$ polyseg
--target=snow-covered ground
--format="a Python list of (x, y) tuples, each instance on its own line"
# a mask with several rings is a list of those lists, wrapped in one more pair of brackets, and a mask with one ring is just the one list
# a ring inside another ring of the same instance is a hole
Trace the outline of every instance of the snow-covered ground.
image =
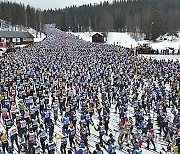
[[(124, 47), (133, 48), (139, 45), (140, 44), (146, 43), (150, 44), (151, 47), (156, 50), (156, 49), (160, 50), (165, 49), (168, 47), (174, 48), (176, 50), (180, 49), (180, 31), (179, 34), (178, 32), (179, 38), (175, 38), (175, 39), (171, 41), (171, 38), (166, 36), (166, 34), (163, 38), (162, 36), (162, 40), (158, 39), (157, 42), (151, 42), (146, 40), (140, 41), (135, 41), (128, 33), (114, 32), (109, 32), (107, 38), (107, 44), (120, 45)], [(97, 32), (79, 32), (77, 33), (71, 33), (73, 34), (84, 40), (88, 41), (92, 41), (92, 35), (93, 35)], [(164, 40), (165, 37), (168, 40)]]
[(43, 39), (47, 36), (43, 33), (38, 32), (32, 28), (29, 28), (25, 30), (27, 31), (34, 36), (34, 42), (39, 42), (43, 40)]
[(134, 39), (130, 37), (131, 36), (127, 34), (129, 33), (118, 33), (110, 32), (108, 33), (107, 44), (111, 44), (120, 45), (126, 47), (132, 47), (130, 46), (134, 47), (138, 46), (138, 44)]
[(158, 49), (159, 50), (167, 48), (165, 47), (170, 47), (175, 49), (179, 49), (180, 47), (180, 37), (179, 39), (173, 40), (172, 41), (168, 40), (160, 41), (153, 43), (150, 44), (150, 47), (151, 45), (153, 49)]
[(180, 55), (151, 55), (143, 54), (138, 56), (143, 56), (148, 58), (152, 57), (151, 58), (159, 60), (164, 60), (162, 59), (167, 60), (174, 60), (172, 61), (180, 60)]
[(40, 34), (38, 31), (37, 38), (35, 33), (35, 36), (32, 32), (32, 34), (35, 38), (34, 37), (34, 42), (39, 42), (43, 40), (43, 39), (47, 36), (43, 33)]
[(71, 32), (71, 34), (75, 34), (74, 35), (79, 37), (79, 38), (84, 40), (87, 41), (91, 42), (92, 40), (92, 36), (97, 32), (76, 32), (78, 33)]

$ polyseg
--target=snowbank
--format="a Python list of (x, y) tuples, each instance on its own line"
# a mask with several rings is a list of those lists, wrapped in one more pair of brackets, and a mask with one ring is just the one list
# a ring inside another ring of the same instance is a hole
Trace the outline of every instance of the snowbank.
[[(43, 40), (45, 37), (46, 39), (46, 35), (43, 33), (39, 34), (41, 33), (38, 33), (37, 37), (34, 38), (34, 42), (39, 42)], [(34, 35), (33, 34), (33, 36), (34, 36)]]
[[(165, 40), (163, 39), (156, 42), (151, 42), (146, 40), (140, 41), (135, 41), (128, 33), (114, 32), (109, 32), (107, 38), (107, 44), (120, 45), (124, 47), (128, 47), (131, 48), (138, 46), (140, 44), (146, 43), (150, 44), (151, 47), (156, 50), (158, 49), (159, 50), (166, 49), (167, 47), (174, 48), (176, 50), (180, 49), (180, 32), (178, 33), (179, 37), (171, 41), (170, 39)], [(71, 33), (73, 34), (84, 40), (89, 41), (91, 42), (92, 40), (92, 34), (93, 36), (96, 32), (81, 32), (77, 33)]]
[(174, 60), (172, 61), (180, 60), (180, 55), (152, 55), (142, 54), (138, 56), (143, 56), (148, 58), (152, 57), (151, 58), (159, 60), (165, 59), (166, 60)]
[(97, 32), (80, 32), (76, 33), (72, 33), (70, 34), (74, 34), (74, 35), (79, 37), (79, 38), (84, 40), (87, 41), (92, 42), (92, 36)]
[(133, 38), (132, 39), (128, 33), (120, 33), (110, 32), (108, 33), (107, 44), (120, 45), (124, 47), (134, 47), (138, 46), (138, 44)]
[(173, 48), (177, 50), (180, 48), (180, 38), (172, 41), (165, 40), (161, 42), (150, 43), (152, 44), (149, 45), (152, 46), (153, 49), (159, 49), (157, 50), (166, 49), (168, 47)]

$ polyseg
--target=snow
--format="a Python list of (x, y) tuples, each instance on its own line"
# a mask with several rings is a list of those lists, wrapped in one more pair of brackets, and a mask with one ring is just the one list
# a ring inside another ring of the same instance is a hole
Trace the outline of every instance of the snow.
[[(41, 33), (38, 33), (37, 37), (34, 38), (34, 42), (39, 42), (45, 39), (46, 37), (47, 36), (43, 33), (39, 34)], [(34, 36), (33, 33), (32, 35)]]
[(129, 33), (119, 33), (109, 32), (108, 35), (107, 44), (114, 44), (114, 43), (118, 45), (120, 45), (126, 47), (132, 47), (130, 46), (134, 47), (138, 46), (138, 44), (135, 40), (130, 37), (131, 36), (127, 34)]
[[(107, 36), (107, 44), (120, 45), (124, 47), (132, 48), (136, 47), (140, 44), (144, 44), (144, 43), (148, 44), (155, 50), (161, 50), (165, 49), (169, 47), (174, 48), (176, 51), (176, 53), (178, 49), (180, 49), (180, 32), (178, 33), (179, 37), (179, 38), (176, 38), (171, 41), (171, 37), (167, 37), (167, 35), (163, 36), (161, 41), (160, 39), (157, 39), (157, 42), (147, 41), (149, 40), (135, 41), (131, 36), (130, 38), (130, 34), (126, 32), (125, 33), (117, 32), (109, 32)], [(84, 40), (92, 42), (92, 36), (93, 35), (97, 32), (80, 32), (76, 33), (71, 33), (73, 34)], [(165, 38), (168, 40), (164, 40)]]
[(87, 41), (91, 42), (92, 40), (92, 36), (97, 32), (86, 32), (82, 33), (84, 32), (80, 32), (74, 33), (72, 31), (72, 35), (73, 33), (74, 35), (79, 37), (79, 38), (84, 40)]
[(39, 42), (43, 40), (43, 39), (47, 36), (43, 33), (38, 32), (32, 28), (28, 28), (30, 29), (26, 30), (34, 36), (34, 42)]
[(27, 45), (16, 45), (13, 47), (18, 48), (22, 48), (26, 46)]
[[(131, 47), (132, 44), (132, 47), (136, 47), (138, 44), (135, 40), (130, 37), (131, 36), (127, 34), (129, 33), (121, 33), (109, 32), (107, 38), (107, 42), (106, 42), (107, 44), (120, 45), (126, 47)], [(92, 40), (92, 36), (96, 33), (102, 33), (100, 32), (80, 32), (76, 33), (71, 33), (74, 34), (76, 36), (77, 36), (81, 39), (91, 42)]]
[(165, 47), (170, 47), (175, 49), (179, 49), (180, 47), (180, 39), (176, 39), (178, 40), (171, 40), (173, 41), (167, 40), (166, 40), (159, 42), (151, 43), (150, 46), (152, 46), (153, 49), (158, 49), (159, 50), (167, 48)]
[(143, 54), (138, 56), (143, 56), (147, 58), (151, 58), (150, 57), (154, 59), (161, 60), (163, 59), (168, 60), (174, 60), (172, 61), (180, 60), (180, 55), (151, 55)]

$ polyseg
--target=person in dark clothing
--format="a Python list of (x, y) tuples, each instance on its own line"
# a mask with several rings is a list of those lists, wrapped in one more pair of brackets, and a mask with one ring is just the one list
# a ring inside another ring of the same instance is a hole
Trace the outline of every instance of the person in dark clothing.
[(149, 149), (149, 144), (151, 141), (152, 145), (153, 143), (154, 149), (156, 152), (156, 147), (154, 141), (154, 137), (152, 129), (151, 128), (148, 132), (147, 137), (147, 149)]
[(53, 119), (50, 119), (49, 124), (49, 138), (52, 138), (53, 137), (54, 129), (54, 124), (52, 120)]
[(99, 144), (96, 144), (96, 150), (93, 151), (93, 154), (104, 154), (103, 150), (101, 149)]
[(43, 126), (43, 124), (40, 124), (40, 129), (38, 134), (40, 138), (40, 141), (43, 152), (45, 152), (45, 142), (47, 138), (46, 132)]
[(103, 141), (102, 137), (104, 136), (105, 132), (105, 130), (102, 122), (100, 122), (98, 127), (97, 129), (94, 125), (95, 130), (99, 132), (100, 145), (102, 146), (103, 145)]
[(66, 133), (64, 133), (61, 139), (61, 144), (60, 149), (62, 154), (65, 154), (66, 153), (67, 139), (68, 137), (64, 134)]

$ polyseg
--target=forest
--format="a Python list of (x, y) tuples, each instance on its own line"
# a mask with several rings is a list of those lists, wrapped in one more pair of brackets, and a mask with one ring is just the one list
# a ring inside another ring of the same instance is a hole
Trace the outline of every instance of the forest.
[(38, 9), (28, 5), (26, 7), (24, 4), (12, 2), (0, 2), (0, 19), (10, 22), (13, 25), (21, 25), (34, 28), (39, 31), (43, 31), (43, 25), (47, 23), (55, 23), (57, 27), (65, 31), (71, 30), (75, 32), (80, 31), (87, 31), (91, 30), (104, 32), (115, 31), (126, 32), (124, 31), (133, 32), (137, 31), (146, 34), (147, 39), (155, 39), (159, 36), (165, 33), (175, 34), (180, 28), (180, 0), (114, 0), (111, 4), (107, 1), (97, 4), (93, 4), (83, 5), (78, 7), (74, 6), (76, 5), (62, 9), (52, 9), (44, 10)]

